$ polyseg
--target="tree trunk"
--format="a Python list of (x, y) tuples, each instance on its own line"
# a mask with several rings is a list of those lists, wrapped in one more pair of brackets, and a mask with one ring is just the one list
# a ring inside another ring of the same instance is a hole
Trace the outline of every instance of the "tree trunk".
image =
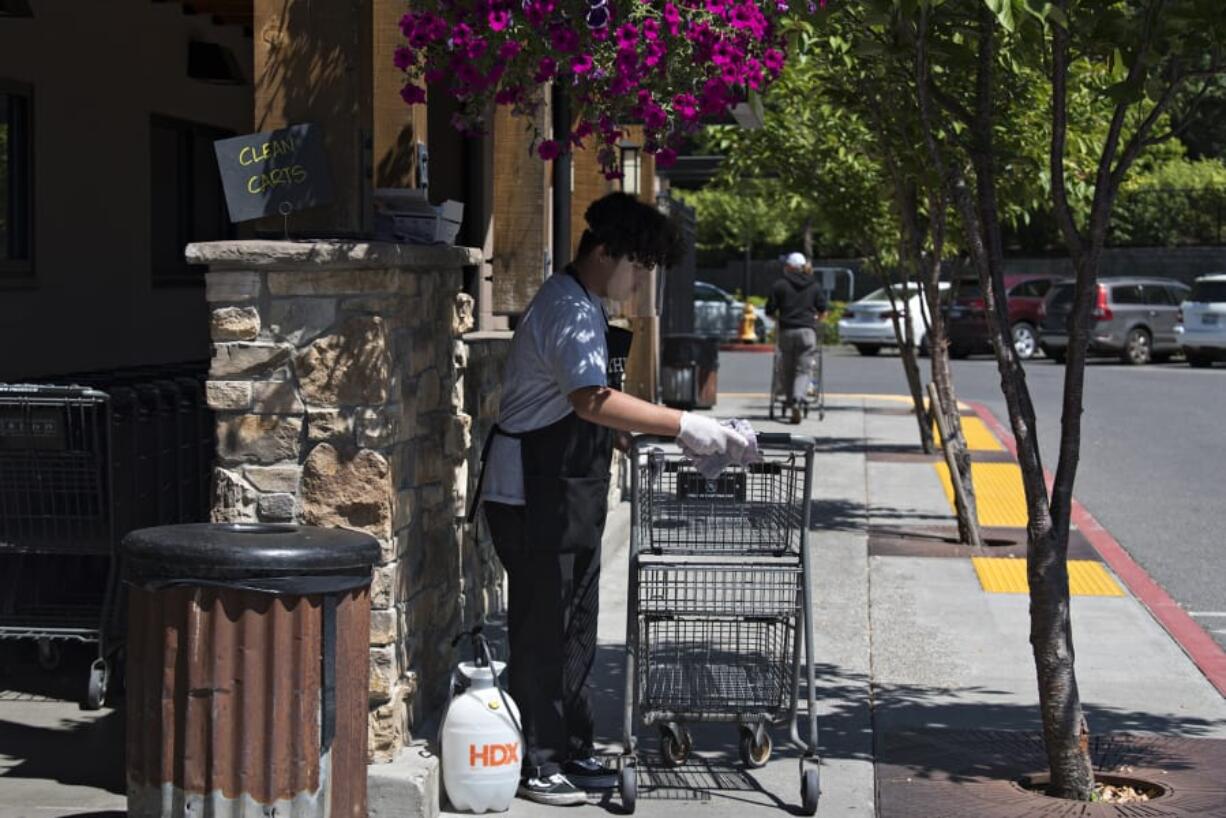
[(930, 415), (941, 414), (941, 426), (950, 433), (942, 435), (942, 448), (948, 464), (952, 464), (950, 479), (956, 484), (954, 495), (960, 542), (975, 547), (982, 546), (972, 474), (970, 454), (962, 428), (949, 357), (949, 345), (940, 296), (941, 258), (944, 250), (946, 201), (938, 191), (931, 196), (928, 231), (933, 244), (925, 265), (924, 236), (920, 224), (917, 197), (911, 193), (915, 186), (903, 184), (896, 165), (893, 169), (901, 222), (905, 238), (903, 250), (907, 265), (914, 270), (916, 281), (921, 283), (927, 308), (925, 319), (932, 376), (936, 396), (929, 408)]
[(807, 260), (813, 262), (814, 242), (814, 230), (812, 217), (806, 217), (803, 229), (802, 238), (802, 243), (803, 251)]
[[(935, 449), (932, 431), (932, 422), (926, 411), (923, 385), (917, 358), (914, 334), (910, 318), (901, 316), (906, 304), (900, 305), (893, 291), (895, 284), (894, 278), (878, 260), (874, 265), (885, 284), (886, 293), (891, 305), (892, 323), (918, 426), (922, 451), (926, 454), (931, 454)], [(900, 282), (905, 289), (909, 281), (905, 274)]]
[[(1081, 707), (1075, 673), (1067, 578), (1068, 525), (1054, 525), (1035, 430), (1035, 414), (1025, 378), (1009, 333), (1003, 276), (1003, 246), (994, 184), (992, 87), (995, 52), (995, 21), (986, 3), (979, 6), (979, 60), (973, 121), (969, 122), (972, 145), (970, 156), (977, 187), (972, 195), (960, 165), (946, 161), (934, 136), (926, 46), (926, 6), (922, 6), (917, 55), (917, 86), (927, 146), (961, 216), (968, 251), (984, 292), (988, 325), (1017, 448), (1028, 509), (1027, 571), (1030, 588), (1031, 643), (1036, 669), (1044, 737), (1052, 779), (1051, 795), (1078, 800), (1090, 800), (1094, 776), (1088, 752), (1088, 731)], [(1066, 384), (1064, 414), (1081, 412), (1079, 392), (1074, 403)], [(1074, 443), (1062, 438), (1062, 447)]]

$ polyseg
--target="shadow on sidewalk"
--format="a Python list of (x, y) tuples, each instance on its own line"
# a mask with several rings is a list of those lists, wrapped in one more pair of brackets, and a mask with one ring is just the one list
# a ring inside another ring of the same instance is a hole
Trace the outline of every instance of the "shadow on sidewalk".
[(0, 780), (11, 778), (40, 779), (65, 785), (95, 788), (122, 795), (126, 792), (124, 761), (124, 714), (120, 711), (111, 711), (100, 718), (88, 721), (75, 721), (66, 718), (56, 725), (48, 726), (34, 725), (0, 719), (0, 756), (10, 759)]
[(881, 521), (902, 520), (914, 524), (929, 520), (949, 524), (952, 520), (952, 515), (916, 509), (874, 505), (867, 506), (863, 503), (842, 499), (815, 499), (810, 501), (810, 531), (852, 531), (863, 532), (868, 530), (870, 518), (879, 525)]

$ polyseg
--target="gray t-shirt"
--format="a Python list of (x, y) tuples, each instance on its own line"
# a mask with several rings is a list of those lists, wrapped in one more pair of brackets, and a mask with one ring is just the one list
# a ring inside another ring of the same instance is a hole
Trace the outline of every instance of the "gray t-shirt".
[[(568, 396), (579, 388), (607, 385), (606, 319), (600, 300), (588, 294), (574, 276), (556, 272), (542, 284), (517, 326), (505, 367), (498, 425), (510, 433), (533, 431), (553, 424), (573, 412)], [(495, 434), (487, 458), (481, 499), (513, 505), (524, 505), (524, 487), (519, 439)]]

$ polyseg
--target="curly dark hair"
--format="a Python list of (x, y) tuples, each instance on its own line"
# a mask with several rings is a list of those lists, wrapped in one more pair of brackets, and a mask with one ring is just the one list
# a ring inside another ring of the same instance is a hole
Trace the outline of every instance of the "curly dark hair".
[(626, 193), (613, 192), (593, 202), (584, 213), (588, 227), (581, 236), (576, 259), (583, 259), (601, 244), (612, 258), (627, 258), (634, 262), (650, 266), (672, 267), (679, 263), (683, 250), (680, 231), (672, 218)]

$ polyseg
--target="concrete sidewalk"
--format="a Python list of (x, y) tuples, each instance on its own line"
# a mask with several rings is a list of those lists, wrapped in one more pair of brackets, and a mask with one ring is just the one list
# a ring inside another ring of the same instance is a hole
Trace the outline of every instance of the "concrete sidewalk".
[[(1040, 727), (1025, 594), (985, 592), (970, 556), (939, 538), (955, 522), (934, 461), (918, 454), (916, 429), (904, 399), (832, 397), (824, 422), (813, 415), (798, 428), (767, 422), (765, 396), (721, 397), (716, 415), (750, 418), (759, 429), (811, 434), (819, 440), (812, 509), (813, 588), (823, 789), (819, 816), (984, 815), (974, 811), (911, 812), (883, 795), (899, 769), (915, 770), (915, 788), (955, 780), (956, 769), (934, 756), (900, 751), (908, 737), (966, 730), (993, 731), (995, 737), (1024, 736)], [(1080, 691), (1093, 734), (1126, 731), (1196, 739), (1226, 739), (1226, 701), (1121, 582), (1119, 596), (1075, 596), (1071, 601)], [(0, 818), (68, 815), (122, 809), (123, 797), (86, 772), (107, 754), (98, 741), (111, 741), (111, 753), (121, 753), (115, 717), (79, 715), (73, 703), (4, 701), (0, 695)], [(664, 769), (657, 761), (655, 731), (638, 730), (642, 759), (638, 816), (790, 814), (800, 804), (797, 752), (776, 729), (774, 758), (763, 770), (745, 771), (737, 759), (735, 730), (725, 725), (694, 727), (695, 756), (679, 770)], [(593, 680), (600, 740), (610, 753), (620, 750), (623, 693), (629, 503), (614, 508), (606, 536), (597, 665)], [(553, 811), (517, 800), (509, 816), (539, 816)], [(621, 810), (616, 798), (586, 809)], [(1218, 810), (1211, 802), (1205, 815), (1226, 815), (1226, 800)], [(1096, 559), (1088, 543), (1075, 555)]]

